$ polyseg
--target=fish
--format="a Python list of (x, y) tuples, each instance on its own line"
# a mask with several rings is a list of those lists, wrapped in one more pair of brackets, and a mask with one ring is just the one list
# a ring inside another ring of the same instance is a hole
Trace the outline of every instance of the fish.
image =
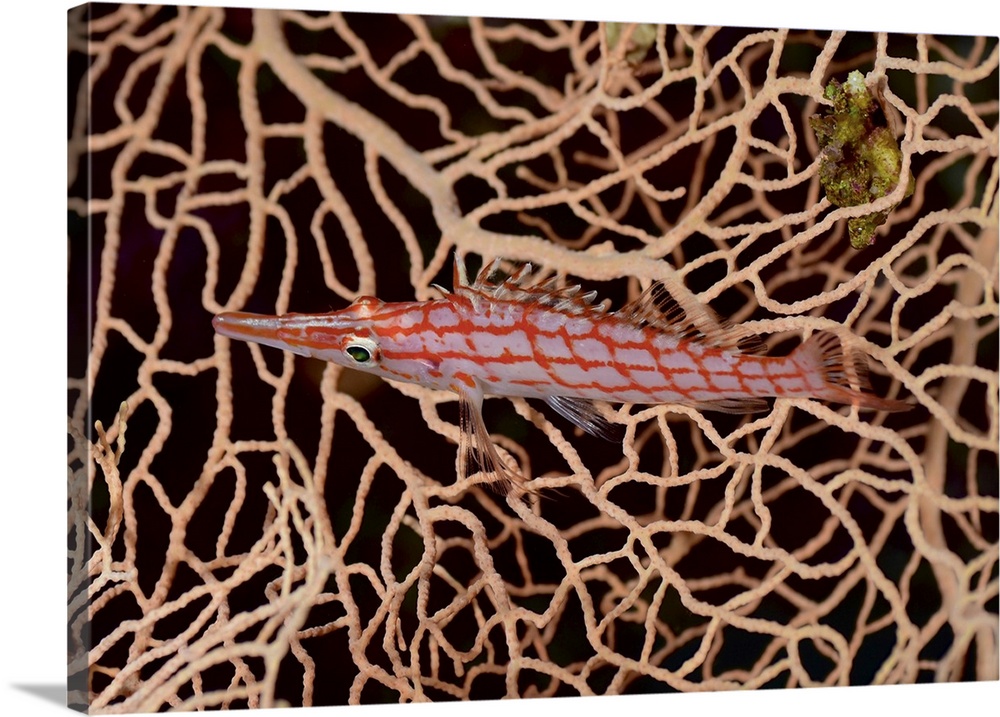
[(768, 397), (817, 399), (877, 411), (907, 411), (913, 404), (872, 394), (866, 354), (846, 348), (837, 333), (817, 330), (787, 356), (768, 356), (759, 336), (721, 318), (695, 298), (656, 282), (618, 310), (609, 311), (609, 301), (596, 302), (597, 291), (584, 292), (579, 285), (560, 285), (558, 275), (545, 278), (528, 263), (506, 273), (500, 258), (485, 266), (470, 283), (463, 262), (455, 256), (452, 292), (435, 285), (441, 297), (425, 301), (384, 302), (372, 296), (360, 296), (344, 309), (327, 312), (266, 315), (227, 311), (213, 317), (214, 330), (222, 336), (272, 347), (395, 380), (458, 394), (461, 433), (456, 468), (461, 479), (475, 476), (477, 470), (502, 493), (525, 499), (532, 489), (527, 478), (501, 458), (484, 422), (482, 409), (485, 396), (520, 397), (543, 400), (560, 415), (591, 435), (615, 441), (622, 427), (601, 413), (602, 403), (671, 404), (731, 413), (751, 413), (769, 410)]

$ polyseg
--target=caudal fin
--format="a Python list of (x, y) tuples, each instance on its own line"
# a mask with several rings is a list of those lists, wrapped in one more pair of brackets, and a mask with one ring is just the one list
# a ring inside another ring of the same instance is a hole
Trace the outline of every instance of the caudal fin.
[(863, 409), (895, 412), (908, 410), (913, 407), (913, 402), (879, 397), (872, 393), (867, 358), (864, 354), (854, 351), (845, 354), (841, 341), (834, 333), (821, 331), (813, 335), (793, 353), (794, 360), (809, 372), (817, 371), (824, 381), (824, 386), (815, 398), (846, 404), (855, 405)]

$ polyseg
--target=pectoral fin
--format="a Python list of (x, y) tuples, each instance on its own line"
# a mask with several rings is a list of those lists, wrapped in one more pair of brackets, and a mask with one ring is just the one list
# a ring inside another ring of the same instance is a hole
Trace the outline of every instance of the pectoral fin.
[(458, 453), (458, 474), (461, 479), (468, 478), (478, 472), (484, 473), (495, 489), (502, 494), (513, 493), (517, 498), (524, 499), (530, 489), (526, 486), (527, 481), (516, 469), (508, 466), (500, 456), (485, 426), (482, 415), (483, 391), (473, 378), (471, 387), (464, 385), (458, 389), (460, 412), (460, 443)]

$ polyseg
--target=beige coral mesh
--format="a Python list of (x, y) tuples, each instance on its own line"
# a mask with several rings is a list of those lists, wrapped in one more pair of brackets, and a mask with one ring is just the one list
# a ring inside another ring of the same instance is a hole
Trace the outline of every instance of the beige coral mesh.
[[(98, 6), (70, 13), (71, 80), (79, 82), (70, 134), (70, 701), (101, 712), (851, 684), (998, 679), (997, 40), (973, 38), (683, 27), (609, 27), (592, 22), (500, 21), (213, 9)], [(210, 318), (222, 310), (327, 312), (368, 293), (386, 300), (429, 299), (450, 282), (455, 253), (474, 266), (495, 256), (532, 264), (621, 304), (654, 280), (689, 293), (760, 334), (774, 353), (788, 352), (813, 330), (828, 329), (870, 358), (875, 393), (916, 401), (912, 411), (886, 415), (802, 400), (776, 400), (768, 413), (734, 417), (673, 406), (612, 407), (625, 439), (604, 446), (531, 401), (490, 398), (484, 417), (499, 446), (541, 490), (526, 506), (455, 474), (458, 413), (454, 395), (389, 382), (213, 335)], [(857, 68), (879, 97), (916, 184), (864, 207), (834, 208), (819, 187), (816, 140), (807, 118), (823, 110), (825, 85)], [(845, 220), (897, 205), (868, 250), (850, 249)]]

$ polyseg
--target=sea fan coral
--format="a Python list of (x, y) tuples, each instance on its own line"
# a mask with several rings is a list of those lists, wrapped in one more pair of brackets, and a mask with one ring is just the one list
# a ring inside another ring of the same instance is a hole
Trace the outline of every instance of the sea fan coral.
[[(70, 13), (71, 80), (77, 81), (70, 140), (70, 701), (97, 712), (884, 683), (998, 678), (997, 40), (976, 38), (656, 26), (615, 29), (591, 22), (524, 21), (99, 5)], [(340, 309), (361, 293), (391, 300), (428, 299), (449, 280), (455, 252), (475, 264), (501, 255), (624, 303), (654, 281), (666, 281), (762, 336), (773, 354), (788, 351), (813, 331), (830, 330), (869, 357), (878, 394), (915, 397), (914, 410), (888, 415), (795, 399), (753, 416), (711, 414), (672, 405), (617, 410), (623, 441), (600, 446), (533, 402), (488, 399), (484, 417), (499, 446), (537, 485), (542, 497), (528, 506), (454, 479), (459, 415), (454, 395), (388, 382), (213, 335), (211, 317), (225, 309), (275, 313)], [(858, 206), (834, 207), (820, 186), (820, 148), (808, 119), (825, 111), (824, 88), (856, 71), (880, 92), (901, 153), (896, 189)], [(872, 246), (856, 252), (847, 241), (848, 220), (889, 210)]]

